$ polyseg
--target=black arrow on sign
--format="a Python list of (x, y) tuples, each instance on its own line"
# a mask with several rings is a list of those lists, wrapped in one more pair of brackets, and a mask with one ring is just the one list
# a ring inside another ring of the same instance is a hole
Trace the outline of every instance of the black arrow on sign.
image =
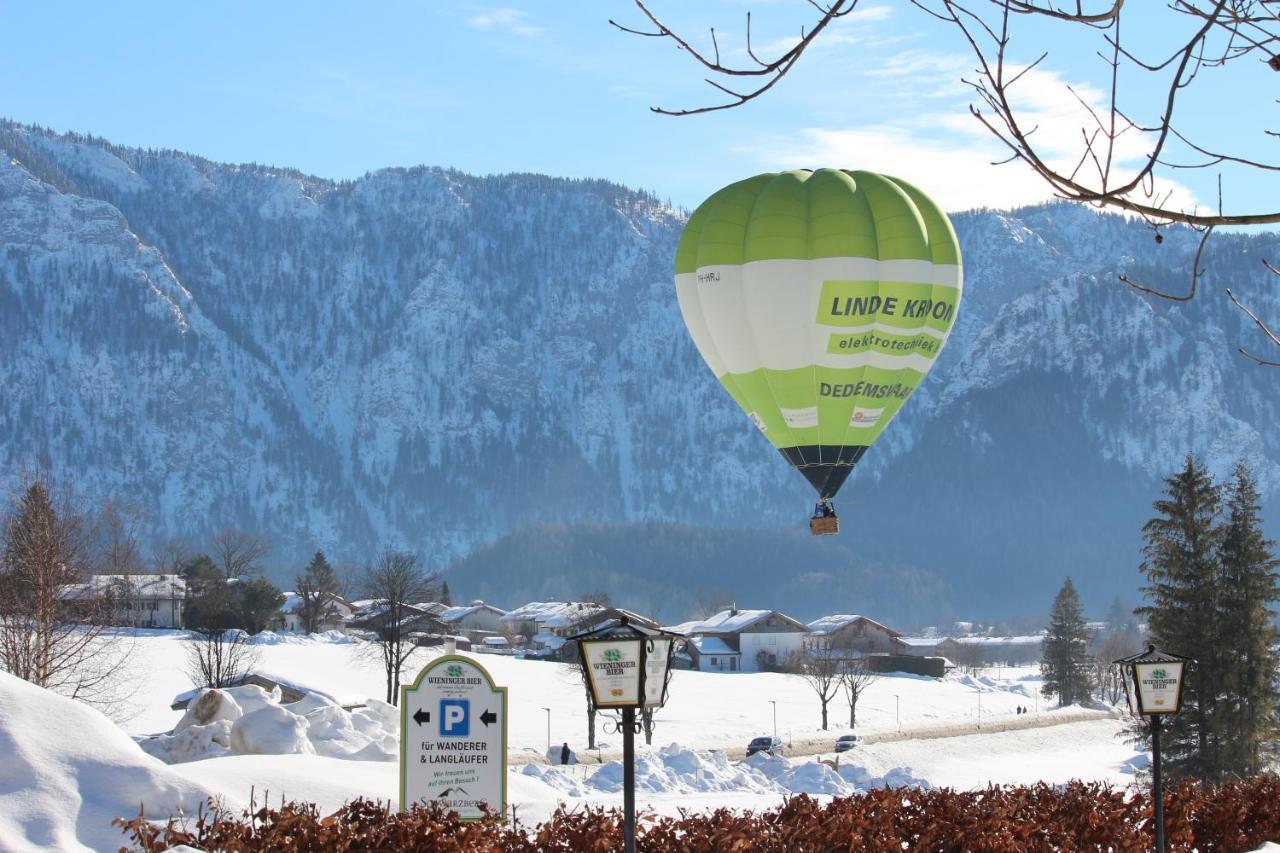
[(497, 716), (492, 710), (486, 710), (480, 717), (481, 722), (487, 727), (492, 723), (497, 722)]
[(420, 726), (421, 726), (423, 722), (430, 722), (430, 713), (420, 709), (418, 709), (413, 716), (414, 721)]

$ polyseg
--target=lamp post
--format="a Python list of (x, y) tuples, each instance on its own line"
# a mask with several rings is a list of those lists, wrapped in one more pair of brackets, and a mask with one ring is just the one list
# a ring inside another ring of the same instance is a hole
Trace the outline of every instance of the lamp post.
[(635, 778), (634, 736), (639, 730), (635, 712), (660, 708), (665, 703), (671, 670), (670, 665), (678, 635), (631, 624), (624, 614), (616, 622), (611, 620), (598, 628), (571, 638), (577, 642), (580, 662), (596, 709), (621, 711), (621, 722), (614, 725), (623, 735), (624, 852), (635, 852)]
[(901, 730), (900, 713), (900, 705), (899, 694), (894, 694), (895, 702), (895, 718), (897, 729), (900, 733)]
[(771, 704), (773, 707), (773, 736), (777, 738), (777, 721), (776, 700), (770, 700)]
[(1155, 841), (1156, 853), (1165, 852), (1163, 796), (1160, 737), (1164, 715), (1175, 714), (1180, 710), (1185, 666), (1196, 661), (1188, 657), (1158, 650), (1152, 644), (1148, 644), (1146, 651), (1112, 662), (1121, 667), (1126, 697), (1131, 713), (1135, 716), (1148, 718), (1151, 732)]
[(547, 748), (549, 753), (551, 746), (551, 708), (543, 706), (543, 710), (547, 713)]

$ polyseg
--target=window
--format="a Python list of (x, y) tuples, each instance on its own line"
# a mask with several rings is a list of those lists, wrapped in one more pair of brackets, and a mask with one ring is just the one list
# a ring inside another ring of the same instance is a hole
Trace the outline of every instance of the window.
[(737, 671), (737, 659), (730, 657), (729, 660), (729, 667), (730, 671)]
[(774, 634), (768, 634), (767, 637), (767, 644), (771, 646), (777, 646), (777, 636)]

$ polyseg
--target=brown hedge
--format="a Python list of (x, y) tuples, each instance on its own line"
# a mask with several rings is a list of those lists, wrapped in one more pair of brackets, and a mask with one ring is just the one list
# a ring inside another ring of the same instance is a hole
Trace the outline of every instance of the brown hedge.
[[(1151, 799), (1146, 793), (1124, 793), (1099, 784), (1073, 782), (1066, 785), (1000, 786), (977, 791), (880, 789), (823, 803), (801, 794), (778, 806), (750, 814), (721, 809), (708, 812), (682, 811), (678, 818), (641, 814), (637, 848), (641, 851), (768, 851), (772, 853), (805, 853), (809, 851), (973, 851), (979, 853), (1014, 851), (1148, 851), (1152, 848)], [(325, 817), (313, 805), (296, 803), (251, 809), (239, 815), (211, 810), (185, 825), (174, 821), (159, 827), (142, 818), (115, 821), (142, 851), (162, 851), (177, 844), (218, 851), (554, 851), (600, 853), (622, 849), (620, 812), (596, 807), (561, 808), (533, 829), (489, 819), (466, 823), (437, 808), (417, 806), (407, 813), (392, 812), (386, 804), (358, 800)], [(1270, 840), (1280, 840), (1280, 778), (1268, 775), (1214, 787), (1187, 782), (1166, 794), (1167, 839), (1170, 851), (1250, 851)]]

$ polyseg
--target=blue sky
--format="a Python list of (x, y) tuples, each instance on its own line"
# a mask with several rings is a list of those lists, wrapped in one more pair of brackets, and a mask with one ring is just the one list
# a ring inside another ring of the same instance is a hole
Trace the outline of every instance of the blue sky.
[[(1021, 166), (988, 167), (1003, 151), (968, 114), (969, 93), (959, 80), (975, 63), (956, 34), (901, 0), (865, 0), (769, 96), (742, 109), (684, 119), (654, 115), (649, 106), (694, 107), (716, 98), (693, 63), (667, 42), (628, 35), (608, 26), (610, 16), (639, 27), (645, 23), (629, 0), (528, 0), (497, 5), (430, 0), (356, 4), (319, 1), (308, 3), (1, 3), (0, 8), (0, 115), (61, 130), (89, 132), (122, 144), (184, 150), (221, 161), (276, 164), (331, 178), (351, 178), (386, 166), (440, 165), (475, 173), (524, 171), (615, 180), (691, 208), (719, 186), (763, 170), (824, 165), (877, 170), (911, 179), (954, 210), (980, 206), (1007, 207), (1048, 197), (1042, 185)], [(705, 44), (708, 26), (715, 24), (726, 56), (741, 54), (745, 13), (755, 12), (757, 45), (780, 42), (813, 16), (804, 0), (650, 0), (653, 9)], [(1079, 136), (1079, 105), (1063, 84), (1070, 82), (1085, 100), (1097, 101), (1103, 84), (1092, 48), (1053, 41), (1055, 52), (1023, 85), (1023, 97), (1065, 160)], [(1196, 120), (1208, 132), (1231, 129), (1254, 78), (1271, 88), (1274, 74), (1247, 68), (1196, 104)], [(1189, 205), (1215, 198), (1213, 176), (1181, 172), (1171, 187)], [(1227, 184), (1228, 205), (1267, 210), (1266, 186), (1242, 180)], [(1247, 149), (1257, 153), (1271, 146), (1256, 128)]]

